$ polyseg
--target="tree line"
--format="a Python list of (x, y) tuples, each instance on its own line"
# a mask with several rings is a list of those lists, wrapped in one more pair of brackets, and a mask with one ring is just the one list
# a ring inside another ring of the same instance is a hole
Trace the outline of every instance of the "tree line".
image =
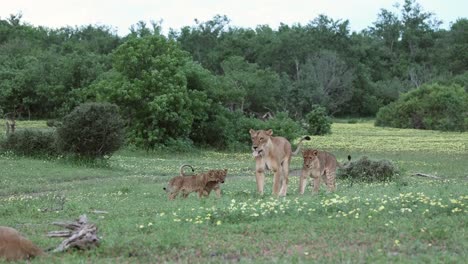
[(377, 15), (376, 21), (360, 32), (350, 32), (348, 20), (335, 20), (322, 14), (306, 24), (280, 25), (276, 30), (264, 24), (253, 28), (234, 27), (226, 16), (217, 15), (210, 20), (171, 30), (167, 36), (161, 35), (161, 24), (140, 22), (132, 26), (127, 36), (119, 37), (110, 26), (84, 26), (53, 29), (33, 26), (23, 21), (21, 15), (13, 15), (0, 21), (0, 110), (4, 113), (15, 112), (24, 117), (37, 119), (62, 117), (79, 104), (88, 101), (104, 101), (117, 104), (122, 110), (128, 124), (139, 128), (129, 133), (135, 142), (160, 142), (167, 138), (195, 138), (209, 130), (210, 123), (221, 122), (232, 113), (240, 113), (247, 117), (261, 117), (267, 114), (285, 113), (295, 121), (304, 118), (317, 105), (324, 107), (330, 116), (374, 116), (380, 108), (398, 99), (401, 94), (419, 87), (426, 83), (456, 81), (466, 88), (468, 81), (468, 18), (460, 18), (452, 22), (449, 30), (441, 29), (435, 14), (427, 12), (414, 0), (405, 0), (397, 12), (382, 9)]

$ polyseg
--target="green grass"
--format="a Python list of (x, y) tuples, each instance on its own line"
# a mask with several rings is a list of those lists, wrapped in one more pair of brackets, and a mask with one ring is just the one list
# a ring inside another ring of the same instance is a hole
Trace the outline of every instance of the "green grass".
[[(333, 152), (342, 161), (350, 153), (355, 160), (364, 155), (374, 159), (390, 159), (399, 166), (403, 178), (391, 183), (357, 184), (339, 180), (337, 193), (326, 193), (323, 187), (320, 194), (312, 196), (310, 187), (304, 196), (297, 195), (298, 177), (292, 175), (287, 197), (276, 199), (271, 196), (272, 176), (267, 175), (266, 196), (257, 196), (254, 172), (254, 162), (249, 151), (241, 153), (227, 153), (198, 150), (194, 153), (150, 152), (123, 150), (112, 157), (107, 165), (87, 166), (61, 159), (45, 160), (17, 157), (6, 154), (0, 155), (0, 224), (14, 227), (43, 248), (56, 247), (61, 241), (44, 236), (48, 231), (60, 230), (51, 222), (74, 219), (84, 213), (98, 226), (102, 242), (100, 248), (84, 252), (70, 252), (34, 259), (31, 263), (158, 263), (162, 262), (219, 263), (231, 262), (254, 263), (335, 263), (340, 262), (363, 263), (461, 263), (467, 256), (468, 150), (468, 133), (446, 133), (430, 131), (391, 129), (374, 127), (369, 120), (355, 124), (337, 123), (332, 126), (333, 135), (314, 137), (308, 146)], [(193, 164), (199, 171), (214, 168), (228, 168), (228, 177), (224, 185), (222, 199), (212, 197), (200, 200), (193, 194), (187, 199), (168, 200), (162, 189), (170, 178), (178, 174), (178, 166), (185, 163)], [(434, 180), (410, 176), (415, 172), (437, 175), (445, 180)], [(302, 161), (298, 156), (293, 160), (292, 169), (300, 169)], [(106, 210), (109, 214), (93, 214), (93, 210)], [(62, 211), (59, 206), (64, 197), (65, 201)], [(34, 126), (43, 127), (39, 122), (33, 122)]]

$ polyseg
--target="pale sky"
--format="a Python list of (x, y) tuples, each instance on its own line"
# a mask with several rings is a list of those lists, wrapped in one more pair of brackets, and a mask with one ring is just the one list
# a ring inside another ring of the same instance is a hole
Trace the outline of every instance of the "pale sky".
[[(45, 26), (51, 28), (58, 28), (66, 26), (99, 25), (107, 25), (113, 27), (121, 37), (129, 33), (129, 27), (141, 20), (146, 22), (162, 20), (163, 33), (165, 34), (172, 28), (177, 30), (184, 26), (190, 26), (195, 25), (194, 18), (202, 22), (212, 19), (216, 14), (225, 15), (231, 20), (230, 25), (247, 28), (254, 28), (258, 25), (263, 25), (267, 24), (276, 29), (281, 22), (290, 25), (297, 23), (304, 25), (315, 18), (320, 14), (324, 14), (336, 20), (341, 19), (349, 19), (351, 31), (359, 31), (372, 25), (381, 9), (383, 8), (400, 13), (394, 6), (395, 3), (403, 4), (404, 0), (0, 0), (0, 18), (5, 19), (11, 14), (23, 13), (23, 21), (36, 26)], [(468, 18), (468, 0), (418, 0), (424, 11), (435, 13), (437, 19), (442, 20), (441, 28), (449, 28), (450, 22), (454, 22), (459, 18)]]

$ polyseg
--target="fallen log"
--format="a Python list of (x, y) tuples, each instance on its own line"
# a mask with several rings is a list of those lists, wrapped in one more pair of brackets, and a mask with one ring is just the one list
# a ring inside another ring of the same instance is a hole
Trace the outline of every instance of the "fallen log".
[(442, 179), (442, 178), (437, 176), (421, 173), (415, 173), (411, 175), (416, 176), (431, 178), (436, 179)]
[(93, 248), (99, 246), (100, 241), (97, 235), (97, 225), (89, 223), (86, 215), (81, 215), (78, 219), (73, 222), (55, 222), (52, 224), (59, 226), (69, 229), (69, 230), (56, 231), (52, 231), (48, 233), (47, 237), (67, 237), (67, 239), (63, 240), (57, 248), (52, 251), (54, 252), (62, 252), (67, 250), (70, 248), (74, 248), (82, 250), (88, 250)]

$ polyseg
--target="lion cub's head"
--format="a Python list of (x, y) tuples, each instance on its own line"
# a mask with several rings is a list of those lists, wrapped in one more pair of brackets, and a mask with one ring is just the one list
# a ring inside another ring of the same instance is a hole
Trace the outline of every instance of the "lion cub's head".
[(318, 162), (318, 150), (312, 149), (306, 149), (302, 151), (303, 159), (303, 164), (304, 168), (311, 169), (309, 168), (314, 168), (318, 166), (319, 166)]
[(257, 130), (250, 129), (249, 133), (250, 132), (252, 143), (253, 156), (256, 157), (260, 155), (263, 156), (265, 153), (267, 144), (273, 133), (272, 129), (266, 130)]
[(227, 169), (224, 169), (220, 170), (213, 170), (209, 171), (210, 176), (211, 177), (209, 178), (218, 183), (224, 183), (225, 179), (227, 175)]

